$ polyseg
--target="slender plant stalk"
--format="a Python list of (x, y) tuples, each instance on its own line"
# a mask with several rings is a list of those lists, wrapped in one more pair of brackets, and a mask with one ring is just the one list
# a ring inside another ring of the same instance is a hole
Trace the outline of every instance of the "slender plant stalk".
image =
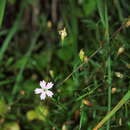
[(130, 98), (130, 89), (125, 95), (119, 102), (112, 110), (113, 111), (111, 111), (98, 123), (94, 129), (93, 127), (93, 130), (97, 130), (102, 127), (105, 123), (106, 122), (120, 109)]
[[(108, 114), (110, 112), (111, 108), (111, 99), (112, 101), (111, 96), (111, 59), (109, 55), (108, 60)], [(110, 119), (107, 124), (107, 130), (111, 129), (110, 128)]]
[[(108, 14), (107, 7), (107, 1), (105, 0), (105, 9), (104, 7), (105, 12), (104, 10), (105, 13), (104, 18), (105, 16), (104, 20), (105, 18), (105, 30), (106, 34), (105, 35), (106, 45), (108, 52), (107, 50), (107, 55), (106, 56), (108, 57), (107, 64), (107, 72), (108, 76), (107, 80), (108, 84), (108, 114), (111, 110), (111, 99), (112, 101), (111, 96), (111, 85), (112, 81), (111, 66), (111, 50), (110, 43), (109, 28)], [(110, 130), (110, 119), (107, 124), (107, 130)]]
[(7, 0), (0, 0), (0, 29), (2, 25), (2, 24), (5, 11), (6, 1)]
[[(87, 63), (84, 62), (82, 63), (75, 69), (61, 82), (57, 85), (60, 86), (65, 82), (77, 71), (84, 65)], [(101, 47), (99, 48), (93, 53), (92, 54), (92, 55), (88, 57), (88, 60), (94, 57), (102, 48)]]

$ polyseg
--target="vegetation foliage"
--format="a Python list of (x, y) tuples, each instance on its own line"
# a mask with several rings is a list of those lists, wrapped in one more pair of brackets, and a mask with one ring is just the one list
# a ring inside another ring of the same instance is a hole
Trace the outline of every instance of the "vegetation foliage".
[[(128, 0), (56, 0), (0, 0), (0, 130), (93, 130), (98, 130), (99, 128), (102, 130), (114, 130), (118, 129), (125, 130), (130, 130), (130, 105), (129, 101), (130, 95), (130, 54), (130, 36), (130, 1)], [(41, 101), (39, 95), (35, 95), (34, 92), (35, 88), (39, 88), (39, 82), (43, 80), (54, 83), (54, 87), (52, 89), (54, 96)]]

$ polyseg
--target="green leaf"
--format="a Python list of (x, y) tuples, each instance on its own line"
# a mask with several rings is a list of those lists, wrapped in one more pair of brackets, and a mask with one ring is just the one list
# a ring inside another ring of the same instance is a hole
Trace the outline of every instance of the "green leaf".
[(5, 99), (0, 98), (0, 116), (4, 116), (4, 114), (6, 114), (8, 110), (8, 107), (4, 100)]
[(93, 14), (96, 8), (96, 0), (85, 0), (85, 2), (83, 4), (83, 9), (86, 16), (89, 16)]
[(22, 86), (23, 90), (27, 92), (29, 94), (35, 93), (33, 92), (35, 88), (39, 87), (39, 84), (34, 81), (28, 80), (26, 80), (23, 84)]
[(16, 122), (10, 122), (12, 123), (8, 123), (4, 124), (3, 130), (20, 130), (20, 127), (18, 123)]
[(71, 79), (70, 79), (65, 82), (67, 83), (63, 85), (60, 89), (60, 90), (62, 97), (65, 97), (72, 96), (74, 92), (77, 88), (77, 83), (75, 82)]
[(45, 50), (47, 51), (44, 51), (37, 55), (35, 57), (36, 64), (35, 64), (37, 69), (40, 70), (38, 69), (42, 69), (46, 67), (47, 67), (51, 59), (51, 56), (52, 54), (50, 50)]
[(46, 121), (48, 114), (48, 108), (45, 106), (39, 106), (34, 109), (36, 110), (31, 110), (26, 113), (26, 116), (29, 121), (35, 120), (39, 120)]
[(73, 55), (72, 48), (70, 46), (66, 46), (64, 47), (57, 51), (59, 52), (57, 54), (60, 59), (66, 62), (68, 62), (70, 59), (71, 61), (71, 59)]
[(26, 115), (27, 119), (30, 121), (37, 119), (37, 113), (33, 110), (31, 110), (27, 112)]

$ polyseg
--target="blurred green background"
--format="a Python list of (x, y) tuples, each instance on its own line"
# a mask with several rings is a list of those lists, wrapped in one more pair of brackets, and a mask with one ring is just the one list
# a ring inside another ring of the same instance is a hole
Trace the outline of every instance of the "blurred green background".
[[(130, 43), (130, 0), (47, 0), (0, 0), (0, 130), (92, 130), (97, 124), (120, 100), (128, 91), (130, 88)], [(117, 113), (113, 113), (113, 116), (100, 130), (130, 130), (130, 102), (125, 101), (125, 103)], [(41, 102), (39, 95), (34, 95), (34, 89), (40, 87), (39, 82), (42, 80), (54, 83), (54, 87), (51, 89), (54, 94), (53, 98), (48, 98)], [(62, 39), (63, 33), (68, 35)], [(59, 31), (63, 31), (59, 35)]]

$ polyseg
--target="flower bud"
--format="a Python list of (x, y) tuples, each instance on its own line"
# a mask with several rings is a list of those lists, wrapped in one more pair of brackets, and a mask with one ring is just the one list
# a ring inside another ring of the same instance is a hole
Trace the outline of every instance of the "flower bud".
[(79, 53), (79, 57), (82, 62), (84, 61), (84, 52), (82, 48)]

